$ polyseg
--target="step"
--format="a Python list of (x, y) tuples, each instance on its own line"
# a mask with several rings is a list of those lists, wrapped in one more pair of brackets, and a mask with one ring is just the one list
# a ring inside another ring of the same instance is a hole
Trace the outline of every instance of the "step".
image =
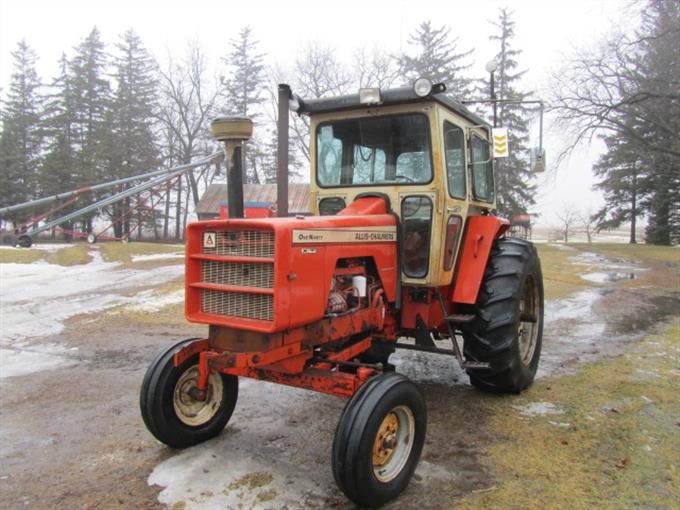
[(473, 321), (476, 316), (473, 314), (453, 314), (445, 317), (445, 321), (455, 323), (467, 323)]
[(462, 368), (467, 369), (488, 369), (490, 368), (490, 364), (488, 362), (470, 361), (466, 361), (462, 363)]

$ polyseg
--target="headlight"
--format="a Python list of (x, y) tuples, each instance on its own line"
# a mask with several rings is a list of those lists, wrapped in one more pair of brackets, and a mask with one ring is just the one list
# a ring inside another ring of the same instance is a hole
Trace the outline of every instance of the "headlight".
[(421, 77), (414, 81), (413, 89), (416, 95), (420, 97), (424, 97), (428, 96), (431, 92), (433, 87), (432, 83), (429, 79)]
[(379, 88), (361, 88), (359, 91), (359, 99), (361, 104), (379, 104), (382, 102), (380, 90)]

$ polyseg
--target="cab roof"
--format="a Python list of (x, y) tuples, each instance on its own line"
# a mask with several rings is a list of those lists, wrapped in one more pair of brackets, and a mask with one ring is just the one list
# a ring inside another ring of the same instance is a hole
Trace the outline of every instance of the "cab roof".
[(422, 97), (417, 95), (411, 87), (406, 87), (381, 90), (381, 102), (368, 104), (361, 102), (359, 94), (355, 94), (316, 99), (304, 99), (296, 97), (300, 105), (296, 113), (310, 115), (384, 106), (430, 102), (435, 101), (449, 110), (465, 118), (476, 126), (480, 126), (490, 130), (490, 124), (470, 110), (460, 102), (445, 94), (445, 86), (440, 86), (441, 92), (432, 93)]

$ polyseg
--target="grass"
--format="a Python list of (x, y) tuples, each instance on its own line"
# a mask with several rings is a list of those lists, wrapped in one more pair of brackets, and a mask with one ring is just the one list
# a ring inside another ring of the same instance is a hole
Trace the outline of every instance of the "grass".
[(680, 292), (680, 248), (659, 246), (643, 245), (584, 243), (569, 244), (573, 250), (565, 250), (553, 245), (537, 244), (543, 274), (546, 299), (559, 299), (596, 285), (581, 278), (579, 274), (585, 271), (584, 266), (575, 266), (570, 259), (582, 252), (593, 252), (615, 260), (632, 261), (649, 270), (639, 273), (636, 279), (620, 283), (623, 287), (653, 295), (662, 292)]
[(91, 260), (91, 256), (89, 255), (87, 246), (79, 244), (61, 249), (47, 256), (47, 261), (54, 264), (58, 264), (64, 266), (71, 266), (85, 264), (89, 263)]
[[(190, 324), (186, 320), (184, 314), (184, 303), (180, 302), (167, 305), (151, 312), (123, 305), (110, 309), (108, 314), (123, 318), (125, 320), (134, 323), (156, 326), (186, 326)], [(154, 288), (154, 293), (161, 296), (177, 292), (184, 288), (184, 281), (177, 281)]]
[[(657, 334), (646, 338), (619, 357), (583, 366), (578, 374), (539, 382), (520, 397), (485, 400), (492, 417), (490, 425), (499, 441), (488, 448), (488, 463), (497, 482), (490, 490), (470, 495), (457, 503), (456, 508), (520, 508), (525, 509), (562, 508), (672, 508), (680, 501), (680, 418), (677, 398), (680, 379), (680, 320), (676, 320)], [(524, 417), (513, 406), (525, 405), (531, 402), (552, 402), (564, 413), (535, 417)]]
[(0, 249), (0, 263), (24, 263), (29, 264), (43, 259), (45, 254), (44, 252), (36, 249)]
[(39, 261), (44, 260), (52, 264), (56, 264), (64, 266), (70, 266), (89, 263), (92, 260), (88, 253), (88, 248), (84, 245), (79, 244), (60, 249), (55, 252), (49, 252), (38, 249), (0, 249), (0, 263), (24, 263), (28, 264)]
[(596, 243), (594, 244), (579, 244), (575, 246), (581, 249), (603, 254), (612, 257), (616, 257), (637, 260), (652, 260), (660, 262), (670, 262), (680, 264), (680, 248), (676, 247), (660, 246), (641, 244), (632, 245), (628, 244), (602, 243)]
[(177, 245), (139, 242), (132, 242), (130, 243), (102, 243), (100, 247), (103, 259), (108, 262), (117, 262), (128, 263), (132, 261), (132, 256), (139, 255), (145, 255), (163, 253), (181, 253), (184, 249), (183, 245)]
[(587, 288), (590, 284), (579, 276), (570, 259), (579, 253), (575, 251), (561, 249), (555, 246), (543, 244), (538, 244), (537, 246), (542, 268), (545, 294), (545, 299), (556, 299), (565, 297)]

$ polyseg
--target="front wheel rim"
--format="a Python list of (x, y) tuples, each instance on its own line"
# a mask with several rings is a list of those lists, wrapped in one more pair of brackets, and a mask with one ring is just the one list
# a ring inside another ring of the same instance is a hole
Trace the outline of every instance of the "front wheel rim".
[(176, 384), (173, 393), (173, 405), (175, 413), (178, 419), (184, 424), (191, 427), (197, 427), (208, 423), (218, 412), (222, 402), (224, 390), (222, 379), (219, 374), (213, 373), (209, 375), (208, 383), (205, 400), (196, 400), (193, 396), (193, 391), (196, 387), (196, 383), (198, 376), (198, 366), (193, 366), (188, 369), (181, 375)]
[(376, 434), (373, 445), (372, 454), (373, 473), (380, 482), (385, 483), (392, 481), (400, 474), (407, 463), (414, 445), (415, 435), (415, 418), (410, 408), (402, 405), (394, 408), (385, 416)]

